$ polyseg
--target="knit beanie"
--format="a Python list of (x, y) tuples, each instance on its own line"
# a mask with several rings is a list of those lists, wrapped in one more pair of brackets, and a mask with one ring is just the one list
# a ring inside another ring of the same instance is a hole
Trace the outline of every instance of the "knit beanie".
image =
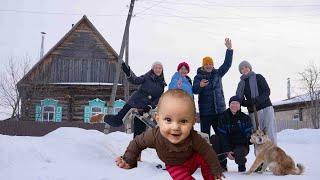
[(177, 72), (178, 71), (184, 66), (187, 70), (189, 74), (190, 71), (190, 68), (188, 64), (189, 63), (183, 62), (179, 63), (179, 64), (177, 68)]
[(245, 67), (249, 67), (250, 71), (252, 71), (252, 67), (250, 63), (247, 61), (242, 61), (239, 65), (239, 71), (241, 74), (241, 68)]
[(229, 106), (232, 101), (236, 101), (240, 103), (241, 105), (241, 101), (239, 97), (237, 96), (232, 96), (229, 101)]
[(213, 64), (213, 59), (211, 57), (207, 56), (208, 57), (204, 57), (202, 63), (203, 66), (211, 64)]

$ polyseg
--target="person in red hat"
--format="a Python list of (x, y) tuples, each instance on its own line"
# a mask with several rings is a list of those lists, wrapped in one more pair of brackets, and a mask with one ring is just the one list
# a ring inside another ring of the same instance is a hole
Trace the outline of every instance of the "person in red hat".
[(169, 89), (181, 89), (186, 92), (192, 97), (193, 97), (192, 86), (192, 82), (190, 78), (187, 74), (190, 72), (190, 68), (188, 64), (189, 63), (184, 62), (180, 62), (177, 68), (177, 72), (172, 76), (171, 81), (169, 85)]

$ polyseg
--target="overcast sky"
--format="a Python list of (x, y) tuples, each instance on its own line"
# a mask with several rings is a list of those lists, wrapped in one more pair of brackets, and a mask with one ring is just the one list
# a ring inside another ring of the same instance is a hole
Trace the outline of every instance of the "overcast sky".
[[(240, 75), (238, 69), (239, 61), (246, 60), (251, 63), (255, 72), (264, 75), (271, 89), (271, 101), (278, 101), (286, 98), (286, 80), (289, 76), (292, 80), (293, 94), (299, 92), (298, 78), (297, 73), (303, 71), (304, 67), (311, 62), (320, 65), (319, 43), (320, 39), (320, 2), (315, 0), (290, 0), (278, 2), (277, 0), (262, 0), (258, 1), (250, 0), (241, 1), (231, 0), (140, 0), (135, 3), (134, 11), (135, 17), (131, 20), (130, 35), (130, 64), (133, 71), (139, 76), (149, 70), (149, 66), (156, 60), (163, 62), (165, 71), (165, 77), (168, 83), (171, 77), (176, 70), (177, 64), (183, 60), (189, 63), (191, 67), (190, 78), (195, 76), (197, 67), (201, 66), (203, 56), (213, 56), (215, 63), (215, 67), (219, 67), (223, 62), (225, 53), (224, 38), (228, 37), (232, 39), (234, 52), (234, 58), (232, 66), (228, 73), (223, 77), (223, 82), (226, 100), (234, 94)], [(39, 60), (41, 30), (47, 33), (45, 40), (45, 53), (54, 46), (70, 29), (72, 24), (76, 23), (85, 14), (98, 30), (117, 52), (119, 52), (130, 0), (88, 0), (77, 1), (55, 0), (0, 0), (0, 71), (4, 71), (9, 58), (12, 57), (17, 61), (22, 59), (26, 56), (30, 57), (32, 66)]]

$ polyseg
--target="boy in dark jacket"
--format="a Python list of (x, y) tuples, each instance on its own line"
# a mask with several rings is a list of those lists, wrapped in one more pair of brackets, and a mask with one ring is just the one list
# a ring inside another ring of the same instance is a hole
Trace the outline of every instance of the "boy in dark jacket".
[(210, 136), (210, 131), (211, 125), (216, 132), (216, 123), (219, 116), (221, 114), (225, 111), (226, 107), (223, 90), (222, 83), (222, 78), (227, 72), (231, 68), (233, 53), (231, 40), (228, 38), (225, 39), (225, 44), (227, 48), (224, 62), (217, 70), (214, 66), (214, 63), (212, 57), (207, 57), (203, 58), (202, 67), (198, 68), (197, 74), (194, 78), (193, 86), (192, 89), (194, 94), (198, 94), (198, 101), (200, 117), (200, 124), (201, 132), (206, 133)]
[(195, 106), (192, 97), (182, 90), (178, 89), (172, 89), (174, 90), (169, 90), (162, 95), (159, 101), (156, 117), (159, 127), (148, 130), (131, 141), (124, 155), (116, 159), (116, 163), (120, 168), (129, 169), (133, 168), (137, 166), (137, 160), (141, 151), (147, 148), (152, 148), (156, 149), (157, 154), (161, 160), (165, 163), (166, 169), (174, 180), (188, 180), (195, 179), (191, 176), (200, 166), (201, 168), (202, 175), (205, 180), (222, 179), (224, 177), (223, 170), (220, 165), (216, 154), (211, 147), (193, 128), (195, 122), (196, 112)]
[(241, 113), (240, 106), (240, 99), (237, 95), (230, 98), (229, 103), (230, 108), (225, 111), (221, 117), (218, 122), (217, 130), (219, 135), (213, 135), (210, 140), (213, 145), (213, 147), (218, 154), (225, 153), (219, 156), (220, 164), (227, 170), (227, 161), (226, 156), (231, 160), (235, 160), (236, 164), (238, 164), (238, 171), (242, 172), (246, 171), (245, 163), (247, 162), (246, 156), (249, 152), (250, 137), (252, 133), (252, 125), (250, 117), (242, 112)]

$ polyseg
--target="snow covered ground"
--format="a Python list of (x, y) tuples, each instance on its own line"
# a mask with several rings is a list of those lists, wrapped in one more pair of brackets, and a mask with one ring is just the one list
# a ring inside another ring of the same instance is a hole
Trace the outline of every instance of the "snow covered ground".
[[(124, 170), (117, 167), (114, 162), (115, 157), (121, 155), (132, 138), (132, 134), (127, 134), (120, 132), (116, 132), (106, 135), (100, 132), (93, 130), (87, 130), (76, 128), (60, 128), (55, 131), (43, 137), (24, 137), (0, 135), (0, 180), (7, 180), (89, 180), (128, 179), (132, 180), (136, 179), (140, 180), (145, 179), (170, 179), (168, 172), (154, 167), (161, 162), (158, 158), (154, 150), (148, 149), (143, 151), (142, 158), (143, 162), (139, 163), (137, 168), (129, 170)], [(250, 176), (238, 173), (236, 164), (229, 162), (228, 167), (230, 172), (225, 173), (227, 179), (304, 179), (319, 179), (320, 175), (319, 169), (320, 165), (319, 148), (320, 150), (320, 130), (306, 129), (300, 130), (286, 130), (278, 133), (279, 145), (297, 162), (304, 164), (306, 171), (302, 176), (291, 176), (279, 177), (273, 176), (270, 172), (263, 174), (254, 174)], [(247, 168), (251, 165), (254, 159), (252, 148), (248, 157)], [(202, 179), (199, 169), (194, 176), (197, 179)], [(196, 124), (196, 128), (200, 127)]]

